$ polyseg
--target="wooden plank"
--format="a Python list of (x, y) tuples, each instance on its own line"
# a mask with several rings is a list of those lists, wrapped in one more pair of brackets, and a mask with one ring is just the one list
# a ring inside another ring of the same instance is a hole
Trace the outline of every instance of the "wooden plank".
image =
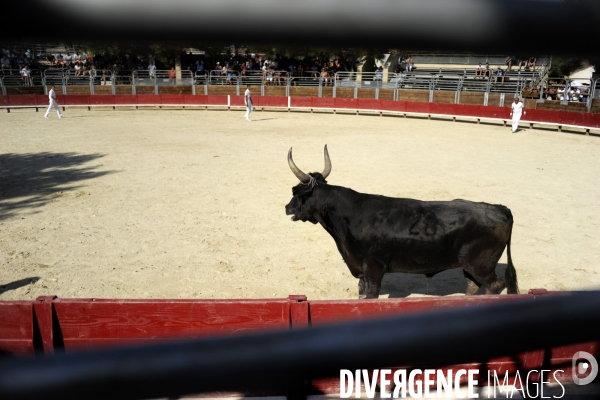
[(376, 90), (372, 88), (358, 88), (357, 91), (357, 98), (364, 99), (375, 99), (375, 96)]
[(333, 98), (333, 87), (323, 87), (322, 90), (322, 98)]
[(447, 91), (434, 91), (433, 94), (433, 102), (435, 103), (454, 104), (455, 98), (455, 92)]
[(394, 90), (392, 89), (380, 89), (379, 94), (379, 99), (382, 100), (394, 100)]
[(34, 352), (33, 329), (33, 306), (31, 302), (23, 301), (0, 301), (0, 351), (8, 352), (13, 354), (22, 355), (32, 355)]
[(90, 86), (84, 85), (74, 85), (70, 86), (67, 86), (67, 94), (70, 95), (89, 95), (90, 93)]
[(108, 85), (95, 85), (94, 88), (94, 94), (98, 95), (103, 94), (108, 95), (112, 94), (112, 86)]
[(162, 86), (158, 86), (158, 90), (159, 94), (174, 94), (178, 95), (187, 94), (192, 94), (192, 87), (188, 85), (160, 85)]
[[(266, 86), (264, 92), (265, 96), (285, 96), (286, 94), (286, 88), (282, 86)], [(240, 91), (242, 92), (241, 88)]]
[(569, 102), (567, 105), (563, 104), (559, 101), (549, 101), (547, 100), (537, 105), (537, 109), (544, 110), (567, 111), (583, 112), (587, 112), (587, 107), (586, 103), (580, 102)]
[(132, 94), (132, 86), (130, 85), (116, 85), (115, 88), (115, 92), (117, 95), (120, 94), (125, 94), (129, 95)]
[(337, 88), (336, 89), (336, 98), (354, 98), (354, 88), (339, 87)]
[[(211, 95), (236, 95), (236, 88), (235, 86), (227, 85), (209, 85), (208, 88), (208, 94)], [(251, 88), (252, 95), (256, 96), (260, 95), (260, 88), (257, 88), (259, 89), (253, 91)]]
[(164, 301), (150, 300), (95, 300), (91, 299), (75, 300), (58, 299), (53, 302), (66, 349), (85, 348), (110, 345), (130, 344), (136, 342), (176, 337), (192, 338), (215, 335), (228, 335), (275, 329), (290, 329), (290, 303), (286, 300), (168, 300)]
[(424, 102), (429, 102), (429, 90), (398, 90), (398, 100), (401, 101)]
[[(484, 103), (484, 93), (474, 92), (461, 92), (460, 95), (459, 104), (479, 105), (483, 105)], [(497, 98), (497, 103), (492, 105), (498, 105), (499, 103), (499, 94)]]
[[(290, 86), (290, 96), (307, 97), (317, 97), (318, 95), (318, 87), (314, 87), (294, 86)], [(333, 97), (331, 96), (326, 96), (329, 97)]]

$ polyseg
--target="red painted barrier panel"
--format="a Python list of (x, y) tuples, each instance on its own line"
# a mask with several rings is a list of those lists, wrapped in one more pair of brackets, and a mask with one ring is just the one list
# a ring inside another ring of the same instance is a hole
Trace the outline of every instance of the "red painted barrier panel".
[(290, 106), (293, 107), (297, 107), (312, 108), (313, 106), (313, 98), (309, 97), (291, 97), (290, 102)]
[(459, 115), (461, 114), (456, 114), (457, 112), (456, 105), (452, 104), (438, 103), (431, 103), (430, 109), (429, 109), (432, 114), (442, 114), (455, 115)]
[(48, 95), (36, 95), (36, 101), (38, 106), (41, 107), (48, 107), (49, 105), (49, 100)]
[(10, 95), (6, 97), (8, 97), (9, 103), (11, 107), (28, 106), (37, 106), (37, 99), (36, 95)]
[(183, 95), (184, 100), (184, 104), (189, 105), (206, 105), (207, 103), (207, 96), (203, 95)]
[(231, 95), (230, 98), (230, 106), (243, 107), (245, 107), (244, 100), (244, 96), (242, 95), (239, 96), (235, 95)]
[(183, 105), (184, 103), (184, 99), (183, 95), (171, 94), (161, 94), (160, 97), (160, 103), (158, 104), (169, 105)]
[(0, 95), (0, 107), (9, 107), (10, 105), (9, 98), (8, 96), (4, 96)]
[(66, 106), (81, 105), (89, 105), (90, 103), (90, 95), (65, 95), (62, 100), (63, 101), (59, 103), (62, 107), (62, 105)]
[(135, 96), (137, 96), (137, 104), (142, 105), (155, 105), (160, 104), (161, 99), (160, 95), (148, 94), (140, 94)]
[(257, 331), (290, 328), (290, 303), (287, 299), (273, 300), (142, 300), (56, 299), (53, 303), (60, 326), (66, 351), (76, 349), (115, 345), (124, 345), (170, 338), (195, 338), (204, 336), (241, 334)]
[(358, 109), (358, 99), (334, 98), (335, 109), (350, 109), (354, 110)]
[(510, 109), (506, 107), (490, 106), (479, 106), (480, 116), (486, 118), (495, 118), (508, 120), (511, 119), (510, 113)]
[(136, 105), (138, 101), (137, 96), (138, 95), (134, 95), (131, 94), (127, 95), (121, 95), (115, 96), (115, 104), (122, 105)]
[(406, 110), (406, 106), (407, 102), (405, 101), (382, 100), (382, 106), (383, 110), (397, 112), (405, 112)]
[(23, 301), (0, 301), (0, 351), (2, 351), (18, 355), (33, 355), (34, 351), (33, 334), (33, 306), (31, 302)]
[(283, 96), (258, 96), (252, 100), (256, 100), (257, 104), (254, 106), (267, 107), (276, 107), (287, 108), (288, 104), (287, 97)]
[(93, 105), (114, 105), (115, 103), (115, 95), (93, 95), (91, 96), (90, 97), (90, 104)]
[[(337, 108), (336, 105), (336, 99), (332, 98), (312, 98), (311, 104), (310, 108)], [(308, 98), (303, 98), (303, 100), (310, 99)], [(296, 101), (298, 100), (292, 99), (292, 101)]]
[(409, 112), (420, 113), (424, 113), (429, 114), (430, 112), (430, 104), (432, 103), (418, 102), (406, 102), (406, 111)]
[(228, 98), (227, 95), (206, 95), (208, 105), (227, 106), (228, 102)]
[(378, 111), (382, 109), (383, 101), (384, 100), (370, 99), (357, 99), (358, 103), (358, 108), (362, 110), (376, 110)]

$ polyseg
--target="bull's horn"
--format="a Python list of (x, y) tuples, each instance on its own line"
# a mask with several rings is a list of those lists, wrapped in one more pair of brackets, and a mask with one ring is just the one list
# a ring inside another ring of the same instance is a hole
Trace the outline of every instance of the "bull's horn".
[(326, 179), (330, 173), (332, 169), (332, 166), (328, 152), (327, 146), (326, 144), (324, 148), (325, 168), (322, 173), (323, 178)]
[(291, 147), (288, 153), (288, 163), (290, 168), (294, 174), (302, 183), (306, 184), (310, 182), (310, 176), (301, 171), (295, 164), (292, 158), (292, 149)]

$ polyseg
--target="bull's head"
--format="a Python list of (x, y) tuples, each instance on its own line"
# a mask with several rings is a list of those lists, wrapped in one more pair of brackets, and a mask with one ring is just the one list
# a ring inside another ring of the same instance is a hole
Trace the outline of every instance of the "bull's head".
[(332, 167), (327, 148), (325, 144), (324, 152), (325, 164), (325, 170), (321, 173), (311, 173), (307, 174), (301, 171), (295, 164), (292, 158), (292, 147), (288, 153), (288, 163), (295, 176), (300, 180), (301, 183), (292, 188), (293, 197), (286, 207), (286, 215), (292, 215), (292, 221), (296, 221), (300, 220), (304, 222), (308, 221), (316, 225), (317, 221), (314, 217), (316, 211), (313, 200), (311, 201), (314, 189), (320, 184), (327, 184), (326, 179), (331, 171)]

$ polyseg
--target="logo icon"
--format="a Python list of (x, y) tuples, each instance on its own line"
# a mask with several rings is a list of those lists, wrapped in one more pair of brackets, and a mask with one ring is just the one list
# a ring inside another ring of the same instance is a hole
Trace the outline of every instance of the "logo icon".
[[(592, 382), (596, 377), (598, 373), (598, 364), (595, 358), (589, 353), (583, 351), (579, 351), (573, 355), (572, 362), (572, 370), (573, 382), (578, 385), (586, 385)], [(586, 377), (580, 377), (585, 375), (588, 374)]]

